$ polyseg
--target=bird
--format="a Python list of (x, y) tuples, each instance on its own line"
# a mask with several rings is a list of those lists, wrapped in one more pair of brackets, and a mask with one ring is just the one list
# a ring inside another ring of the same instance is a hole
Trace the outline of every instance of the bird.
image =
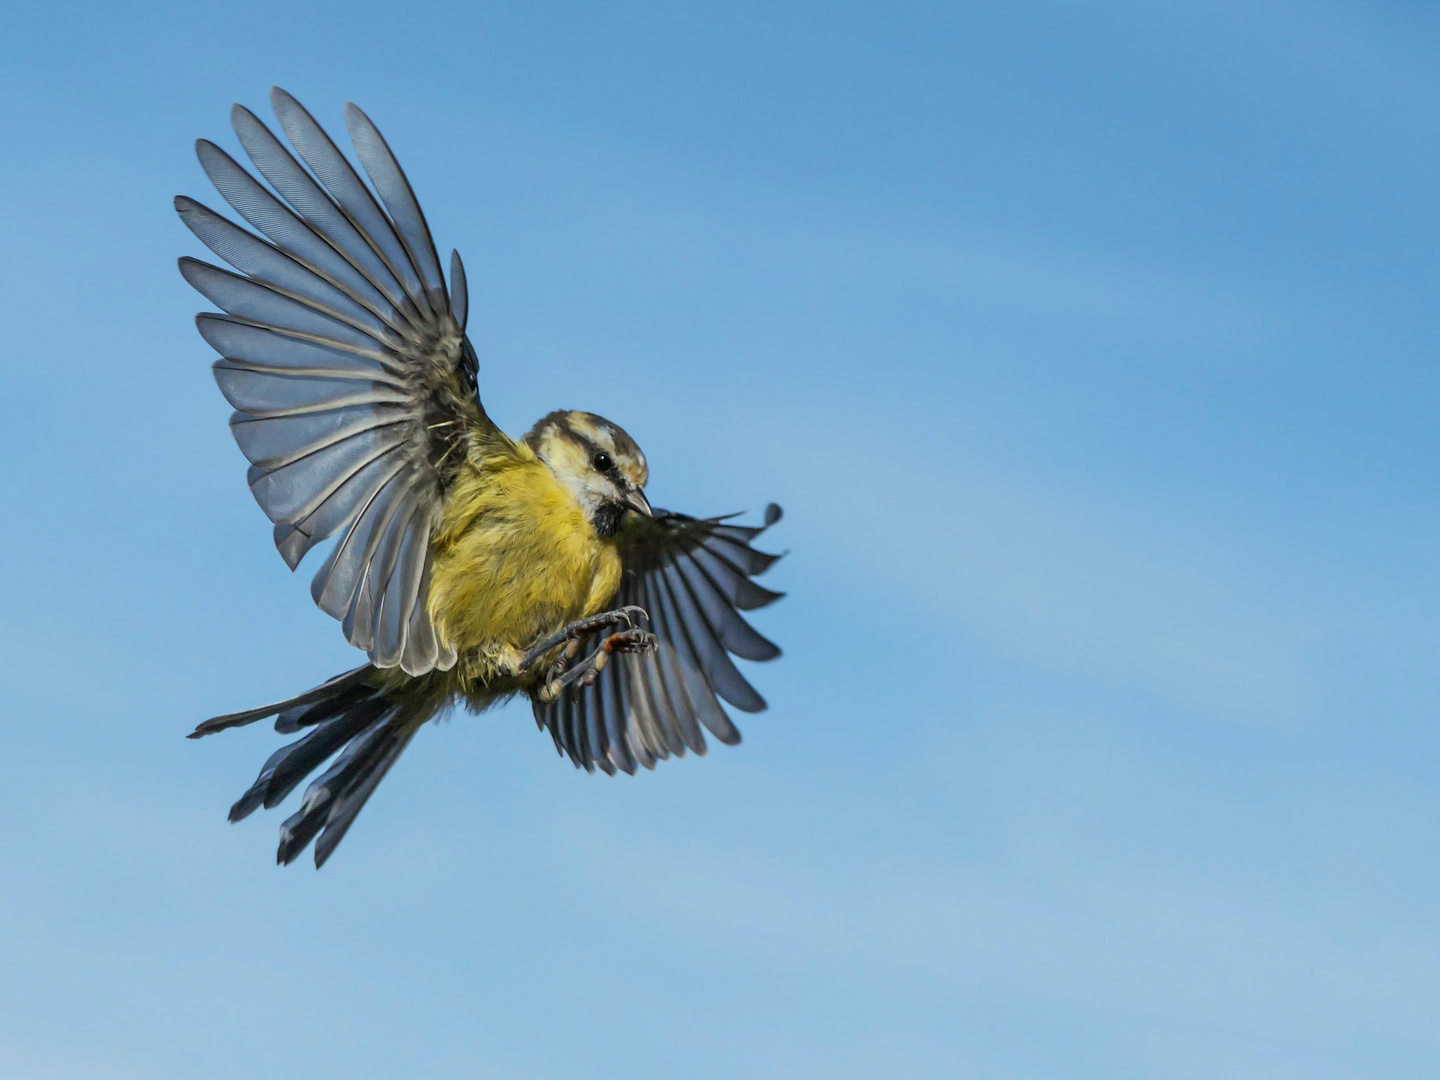
[(231, 123), (254, 174), (213, 141), (196, 141), (199, 163), (225, 202), (249, 228), (187, 196), (173, 200), (183, 224), (230, 269), (183, 256), (179, 271), (218, 311), (196, 315), (198, 332), (217, 354), (212, 373), (233, 410), (229, 428), (248, 462), (248, 488), (273, 525), (273, 542), (292, 572), (314, 546), (334, 540), (311, 584), (312, 596), (367, 661), (287, 700), (205, 720), (188, 737), (197, 738), (274, 717), (277, 734), (300, 736), (277, 749), (228, 813), (232, 823), (277, 805), (328, 762), (281, 826), (276, 861), (288, 866), (312, 843), (317, 870), (329, 859), (374, 791), (421, 727), (459, 706), (477, 714), (511, 699), (529, 698), (535, 722), (578, 770), (633, 774), (670, 757), (706, 753), (705, 731), (725, 745), (741, 737), (721, 701), (750, 714), (767, 706), (731, 659), (772, 660), (781, 652), (741, 615), (782, 597), (754, 580), (781, 558), (752, 545), (782, 514), (771, 502), (758, 526), (737, 524), (735, 515), (700, 518), (651, 507), (645, 492), (650, 466), (636, 441), (616, 423), (580, 409), (552, 410), (517, 440), (492, 423), (480, 398), (480, 360), (466, 332), (469, 301), (463, 262), (452, 250), (447, 283), (426, 218), (393, 152), (370, 118), (352, 103), (343, 113), (360, 172), (297, 99), (273, 86), (269, 99), (288, 146), (253, 112), (237, 103)]

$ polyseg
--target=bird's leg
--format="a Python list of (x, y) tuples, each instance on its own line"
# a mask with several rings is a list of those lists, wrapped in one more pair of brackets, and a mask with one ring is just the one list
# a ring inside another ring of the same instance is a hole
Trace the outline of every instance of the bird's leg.
[[(539, 660), (543, 655), (562, 643), (584, 642), (595, 631), (623, 625), (628, 629), (635, 629), (637, 616), (649, 621), (648, 613), (644, 609), (634, 605), (629, 605), (618, 609), (575, 621), (531, 647), (522, 659), (518, 669), (522, 672)], [(579, 647), (573, 651), (566, 647), (572, 659)]]
[(580, 640), (573, 641), (552, 666), (538, 693), (541, 700), (547, 702), (554, 701), (567, 686), (581, 688), (593, 685), (615, 652), (641, 651), (654, 647), (656, 640), (653, 634), (634, 627), (608, 635), (598, 648), (576, 667), (567, 671), (568, 658), (579, 652)]
[[(566, 646), (549, 668), (538, 693), (541, 701), (554, 701), (565, 687), (573, 685), (584, 687), (593, 685), (615, 652), (639, 651), (655, 647), (655, 635), (635, 626), (633, 616), (649, 617), (642, 609), (633, 606), (578, 621), (532, 648), (522, 664), (523, 668), (563, 641)], [(621, 625), (627, 627), (605, 637), (595, 651), (576, 667), (569, 667), (594, 632)]]
[(589, 638), (589, 634), (578, 634), (569, 641), (556, 659), (550, 666), (546, 674), (545, 683), (549, 683), (559, 678), (576, 658)]

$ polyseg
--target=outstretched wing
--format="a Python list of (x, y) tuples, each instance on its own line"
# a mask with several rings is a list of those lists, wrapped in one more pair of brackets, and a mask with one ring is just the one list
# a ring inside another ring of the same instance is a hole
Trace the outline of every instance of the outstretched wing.
[(272, 87), (271, 103), (299, 161), (253, 113), (237, 105), (231, 115), (240, 143), (273, 192), (209, 140), (196, 143), (201, 165), (229, 205), (261, 235), (247, 231), (194, 200), (179, 196), (174, 204), (186, 226), (239, 274), (187, 257), (179, 261), (184, 278), (227, 314), (199, 314), (198, 330), (222, 357), (213, 367), (220, 389), (235, 408), (230, 429), (250, 463), (250, 490), (273, 523), (275, 544), (292, 570), (316, 543), (340, 536), (311, 585), (318, 607), (341, 621), (348, 641), (367, 651), (376, 667), (399, 666), (413, 675), (454, 665), (455, 655), (438, 641), (427, 611), (431, 532), (438, 522), (443, 491), (472, 437), (499, 437), (477, 398), (475, 354), (465, 336), (467, 293), (461, 258), (453, 252), (448, 294), (429, 228), (402, 170), (374, 124), (353, 103), (346, 107), (347, 128), (374, 194), (312, 116), (291, 95)]
[[(761, 527), (746, 527), (657, 510), (653, 519), (630, 514), (621, 537), (622, 583), (613, 606), (638, 605), (648, 612), (658, 647), (642, 653), (616, 653), (591, 687), (566, 690), (552, 703), (532, 698), (537, 723), (549, 730), (559, 751), (567, 753), (578, 767), (633, 773), (637, 764), (649, 769), (672, 754), (706, 753), (702, 726), (723, 743), (738, 744), (741, 736), (720, 704), (720, 698), (746, 713), (764, 710), (765, 702), (737, 669), (729, 654), (760, 662), (778, 657), (781, 650), (756, 632), (739, 613), (773, 603), (782, 596), (751, 581), (781, 557), (754, 550), (750, 542), (782, 517), (780, 507), (770, 504)], [(598, 635), (588, 649), (598, 648)]]

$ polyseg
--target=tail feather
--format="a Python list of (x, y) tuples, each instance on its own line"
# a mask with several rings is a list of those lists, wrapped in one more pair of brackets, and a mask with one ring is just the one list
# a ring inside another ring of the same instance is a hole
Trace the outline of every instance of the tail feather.
[(368, 702), (349, 713), (324, 724), (300, 741), (307, 744), (301, 749), (298, 741), (295, 745), (299, 751), (283, 764), (272, 778), (265, 802), (266, 809), (274, 808), (303, 780), (338, 750), (342, 761), (359, 750), (367, 733), (386, 719), (394, 706), (382, 698)]
[(314, 728), (311, 732), (282, 749), (283, 756), (269, 768), (269, 777), (261, 770), (265, 785), (262, 802), (266, 809), (272, 809), (281, 803), (295, 787), (330, 757), (353, 740), (387, 709), (388, 704), (382, 696), (363, 701), (347, 712)]
[(362, 682), (366, 674), (373, 670), (370, 665), (364, 665), (326, 681), (318, 687), (290, 699), (257, 708), (215, 717), (200, 724), (188, 737), (197, 739), (232, 727), (246, 725), (282, 712), (328, 700), (343, 688), (350, 688)]
[(308, 787), (299, 810), (282, 825), (277, 861), (287, 865), (296, 858), (323, 827), (313, 853), (317, 868), (323, 865), (348, 830), (355, 817), (413, 736), (414, 728), (399, 717), (392, 717), (373, 723), (365, 734), (353, 740), (334, 765)]
[(279, 734), (290, 734), (303, 728), (314, 726), (343, 713), (348, 709), (373, 696), (375, 689), (363, 683), (357, 683), (330, 697), (316, 702), (299, 705), (286, 709), (278, 715), (274, 727)]
[(329, 858), (373, 792), (423, 722), (444, 702), (427, 680), (418, 679), (401, 687), (372, 684), (366, 677), (375, 670), (368, 665), (337, 677), (294, 698), (257, 709), (216, 718), (199, 726), (191, 738), (276, 715), (276, 730), (286, 734), (310, 727), (310, 731), (271, 754), (252, 785), (231, 808), (228, 819), (239, 822), (263, 805), (267, 809), (277, 806), (309, 775), (338, 752), (333, 764), (307, 788), (299, 810), (281, 825), (277, 861), (288, 866), (319, 835), (314, 855), (317, 868)]

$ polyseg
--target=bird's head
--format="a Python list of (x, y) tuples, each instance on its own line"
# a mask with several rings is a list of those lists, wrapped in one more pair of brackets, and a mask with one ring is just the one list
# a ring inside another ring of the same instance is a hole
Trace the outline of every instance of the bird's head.
[(539, 420), (523, 440), (573, 494), (601, 536), (614, 536), (619, 530), (626, 509), (651, 517), (652, 511), (643, 491), (649, 473), (644, 453), (622, 428), (596, 415), (578, 411), (556, 411)]

